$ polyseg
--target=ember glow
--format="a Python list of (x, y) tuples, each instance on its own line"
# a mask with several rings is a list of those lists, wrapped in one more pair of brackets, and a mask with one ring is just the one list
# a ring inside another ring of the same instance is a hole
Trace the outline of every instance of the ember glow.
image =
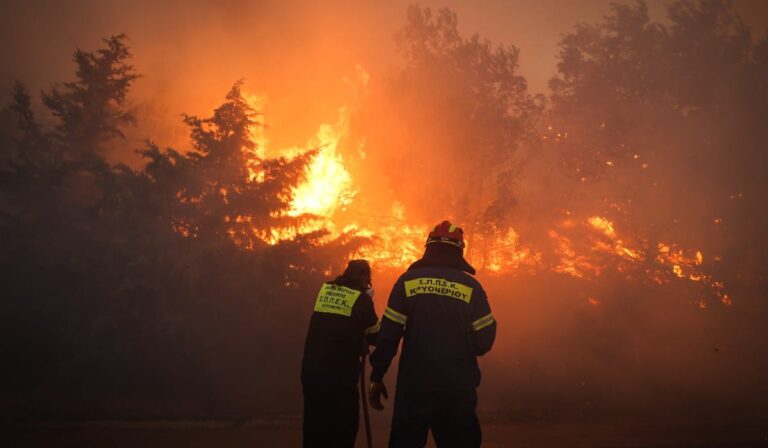
[[(345, 160), (345, 154), (352, 154), (355, 149), (364, 156), (364, 142), (352, 142), (349, 131), (350, 114), (348, 107), (341, 107), (336, 122), (319, 124), (316, 134), (310, 137), (305, 145), (279, 150), (270, 150), (262, 122), (253, 126), (249, 136), (255, 145), (248, 167), (251, 182), (262, 182), (264, 178), (258, 167), (259, 160), (268, 155), (292, 158), (309, 151), (315, 152), (303, 174), (302, 180), (293, 190), (287, 216), (307, 218), (298, 226), (289, 226), (259, 232), (254, 229), (252, 236), (272, 245), (320, 230), (328, 232), (325, 241), (345, 236), (366, 238), (367, 242), (351, 256), (369, 259), (379, 271), (400, 272), (421, 255), (430, 224), (410, 219), (405, 206), (396, 199), (384, 207), (385, 213), (363, 210), (358, 204), (367, 202), (365, 197), (360, 197), (354, 173)], [(663, 285), (675, 281), (698, 283), (706, 290), (706, 295), (717, 298), (724, 306), (732, 303), (723, 283), (705, 271), (703, 251), (695, 248), (683, 248), (673, 242), (658, 242), (653, 247), (645, 236), (622, 233), (611, 219), (603, 215), (577, 217), (567, 211), (565, 219), (552, 223), (545, 230), (549, 243), (536, 247), (526, 243), (526, 238), (512, 226), (502, 233), (492, 228), (468, 242), (467, 259), (485, 275), (508, 275), (552, 272), (591, 282), (596, 281), (607, 272), (617, 273), (629, 280)], [(266, 96), (246, 94), (246, 98), (254, 110), (264, 106)], [(253, 242), (238, 240), (234, 230), (231, 234), (243, 248), (253, 248)], [(250, 222), (251, 217), (239, 216), (231, 219), (239, 224)], [(189, 230), (180, 225), (176, 231), (189, 237)], [(708, 308), (704, 299), (696, 303), (701, 310)], [(589, 296), (588, 303), (596, 307), (600, 301)], [(616, 211), (625, 212), (621, 207), (615, 206)]]

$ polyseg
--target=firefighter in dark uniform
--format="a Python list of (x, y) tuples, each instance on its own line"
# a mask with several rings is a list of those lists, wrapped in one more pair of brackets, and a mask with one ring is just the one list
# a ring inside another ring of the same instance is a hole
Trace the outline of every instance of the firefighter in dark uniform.
[(354, 447), (359, 420), (359, 396), (357, 386), (360, 377), (361, 355), (367, 352), (369, 344), (375, 344), (379, 326), (372, 299), (371, 270), (367, 260), (351, 260), (343, 274), (334, 280), (323, 284), (318, 294), (309, 326), (302, 363), (301, 377), (304, 400), (303, 433), (303, 447), (310, 447)]
[(480, 447), (481, 431), (476, 412), (477, 398), (476, 389), (481, 381), (477, 358), (490, 350), (495, 339), (496, 325), (483, 288), (473, 276), (476, 272), (463, 257), (463, 230), (445, 220), (428, 235), (424, 256), (411, 265), (395, 284), (382, 319), (376, 348), (369, 359), (373, 367), (369, 395), (372, 407), (382, 410), (381, 395), (387, 398), (387, 391), (382, 381), (402, 337), (404, 341), (400, 360), (389, 446), (399, 448), (424, 447), (430, 429), (438, 447)]

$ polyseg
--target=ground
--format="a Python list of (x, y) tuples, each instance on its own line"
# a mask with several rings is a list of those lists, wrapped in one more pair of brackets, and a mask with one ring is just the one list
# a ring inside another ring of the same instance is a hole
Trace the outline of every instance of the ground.
[[(186, 448), (243, 447), (301, 447), (300, 420), (296, 417), (278, 419), (254, 420), (239, 424), (225, 421), (157, 421), (57, 422), (35, 423), (4, 430), (0, 435), (0, 447), (51, 447), (62, 448), (75, 447), (156, 448), (182, 447)], [(733, 423), (725, 424), (688, 422), (684, 424), (665, 421), (654, 422), (631, 420), (602, 420), (596, 421), (483, 423), (484, 447), (545, 448), (576, 447), (602, 448), (615, 447), (649, 448), (666, 447), (768, 447), (768, 426), (746, 425), (738, 429)], [(387, 426), (378, 415), (374, 420), (374, 447), (386, 447)], [(365, 441), (362, 424), (356, 447), (365, 448)], [(428, 447), (435, 447), (431, 439)]]

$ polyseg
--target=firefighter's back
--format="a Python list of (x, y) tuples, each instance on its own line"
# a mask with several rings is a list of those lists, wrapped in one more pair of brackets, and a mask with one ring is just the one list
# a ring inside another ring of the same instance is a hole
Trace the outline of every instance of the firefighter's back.
[(382, 321), (376, 350), (370, 357), (372, 368), (370, 394), (371, 402), (375, 409), (382, 409), (381, 396), (386, 396), (386, 388), (382, 381), (402, 338), (403, 346), (400, 361), (389, 447), (424, 446), (430, 429), (438, 446), (480, 447), (481, 431), (476, 413), (477, 399), (476, 389), (480, 382), (480, 373), (476, 358), (491, 349), (496, 335), (496, 323), (491, 313), (486, 294), (479, 282), (472, 276), (476, 271), (463, 257), (464, 242), (462, 229), (444, 220), (429, 233), (423, 257), (412, 264), (393, 286)]
[(304, 398), (303, 443), (304, 448), (327, 447), (351, 448), (354, 444), (358, 427), (359, 399), (356, 387), (360, 372), (360, 359), (362, 351), (367, 349), (366, 342), (374, 342), (379, 326), (372, 300), (372, 291), (370, 287), (370, 266), (363, 260), (352, 260), (343, 274), (332, 281), (324, 283), (318, 292), (307, 335), (302, 363), (301, 378)]
[(480, 381), (480, 374), (470, 332), (472, 296), (484, 294), (478, 281), (471, 276), (458, 269), (447, 267), (434, 267), (430, 266), (410, 270), (400, 278), (404, 295), (405, 314), (408, 316), (397, 382), (405, 387), (426, 391), (476, 388)]

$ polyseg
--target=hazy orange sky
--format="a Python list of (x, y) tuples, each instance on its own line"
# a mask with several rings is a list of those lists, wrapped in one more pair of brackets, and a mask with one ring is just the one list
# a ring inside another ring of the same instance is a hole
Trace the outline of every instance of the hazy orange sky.
[[(94, 49), (100, 45), (99, 39), (112, 34), (127, 33), (134, 53), (134, 66), (144, 77), (136, 83), (134, 101), (139, 110), (140, 129), (130, 134), (127, 144), (136, 148), (144, 138), (151, 137), (161, 144), (178, 144), (187, 135), (178, 118), (182, 112), (209, 115), (235, 80), (245, 77), (247, 90), (268, 95), (265, 111), (271, 129), (269, 137), (275, 146), (304, 143), (321, 122), (335, 121), (338, 107), (350, 100), (350, 88), (343, 78), (354, 76), (356, 63), (365, 68), (377, 83), (397, 61), (393, 35), (405, 22), (405, 11), (411, 0), (373, 1), (251, 1), (235, 0), (211, 1), (122, 1), (108, 0), (52, 1), (34, 0), (22, 2), (3, 2), (0, 11), (1, 65), (0, 70), (0, 100), (7, 102), (12, 80), (23, 79), (34, 92), (73, 77), (71, 54), (75, 48)], [(555, 72), (558, 39), (578, 22), (595, 22), (608, 12), (608, 0), (571, 1), (557, 0), (480, 1), (430, 0), (418, 4), (435, 8), (446, 6), (457, 12), (461, 31), (466, 35), (477, 33), (495, 42), (520, 48), (520, 69), (533, 91), (545, 93), (548, 80)], [(768, 1), (735, 1), (735, 7), (759, 35), (768, 27)], [(653, 19), (663, 20), (665, 0), (648, 1)]]

